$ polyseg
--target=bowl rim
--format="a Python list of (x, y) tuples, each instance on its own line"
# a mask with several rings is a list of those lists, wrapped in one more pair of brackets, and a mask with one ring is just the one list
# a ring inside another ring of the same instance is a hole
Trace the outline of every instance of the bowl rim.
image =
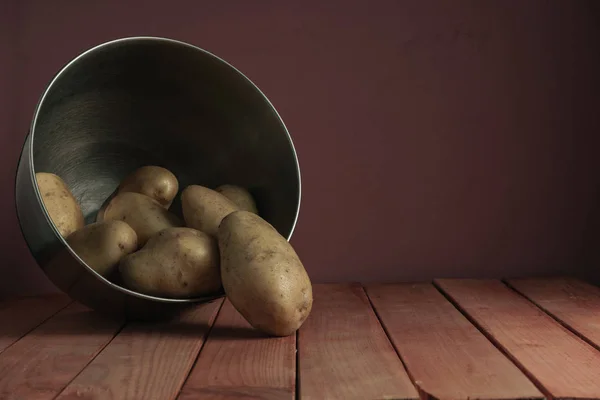
[(30, 139), (30, 145), (23, 151), (28, 151), (30, 177), (33, 183), (36, 199), (43, 212), (45, 218), (55, 236), (75, 259), (79, 263), (97, 278), (113, 289), (117, 290), (125, 294), (146, 300), (164, 303), (185, 303), (206, 302), (222, 296), (224, 292), (208, 296), (189, 298), (171, 298), (154, 296), (141, 293), (123, 287), (112, 282), (87, 265), (70, 246), (66, 240), (59, 232), (55, 224), (51, 219), (42, 199), (37, 182), (33, 152), (35, 130), (40, 110), (43, 103), (56, 82), (70, 67), (88, 55), (102, 48), (109, 47), (123, 42), (152, 41), (163, 42), (199, 51), (221, 63), (226, 67), (230, 68), (249, 83), (262, 97), (265, 102), (273, 111), (288, 139), (294, 158), (298, 180), (298, 192), (295, 217), (287, 239), (289, 241), (295, 229), (298, 219), (302, 194), (301, 176), (297, 153), (290, 134), (282, 118), (272, 103), (256, 84), (238, 69), (228, 62), (216, 55), (204, 49), (186, 42), (170, 38), (154, 36), (129, 36), (107, 41), (87, 49), (69, 61), (55, 74), (45, 88), (36, 105), (29, 131)]

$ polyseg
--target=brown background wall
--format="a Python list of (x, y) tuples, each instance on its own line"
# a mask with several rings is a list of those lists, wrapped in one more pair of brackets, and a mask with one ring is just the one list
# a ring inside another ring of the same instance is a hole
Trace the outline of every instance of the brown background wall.
[(14, 213), (12, 185), (16, 161), (37, 98), (53, 74), (74, 55), (100, 42), (128, 35), (159, 35), (191, 42), (229, 60), (261, 87), (280, 112), (295, 139), (303, 176), (303, 199), (299, 223), (293, 241), (314, 281), (373, 281), (416, 280), (454, 276), (491, 277), (575, 272), (593, 274), (598, 238), (600, 161), (597, 157), (600, 122), (600, 32), (593, 1), (377, 1), (282, 2), (278, 1), (127, 1), (84, 2), (73, 0), (4, 0), (0, 5), (0, 185), (4, 192), (0, 202), (1, 244), (0, 295), (43, 292), (54, 289), (36, 268), (20, 236)]

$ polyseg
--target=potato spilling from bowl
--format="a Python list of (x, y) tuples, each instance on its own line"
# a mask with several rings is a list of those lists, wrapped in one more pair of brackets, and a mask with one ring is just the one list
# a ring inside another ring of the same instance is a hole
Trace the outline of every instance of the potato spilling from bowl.
[(96, 215), (96, 222), (85, 226), (82, 210), (64, 182), (56, 174), (36, 173), (39, 189), (50, 218), (75, 253), (92, 269), (105, 279), (115, 280), (129, 289), (139, 293), (157, 297), (178, 299), (216, 297), (224, 292), (241, 315), (254, 327), (270, 335), (279, 336), (291, 335), (301, 327), (312, 309), (312, 286), (303, 264), (289, 242), (270, 224), (259, 215), (257, 204), (250, 191), (243, 186), (227, 183), (214, 189), (196, 184), (185, 187), (181, 194), (181, 217), (169, 210), (180, 189), (176, 175), (163, 167), (147, 166), (134, 171), (124, 179), (100, 207)]
[(117, 193), (132, 192), (143, 194), (154, 199), (164, 207), (168, 209), (171, 205), (173, 200), (177, 194), (179, 189), (178, 181), (175, 175), (165, 168), (157, 166), (145, 166), (138, 169), (124, 179), (117, 189)]
[(252, 212), (258, 214), (257, 206), (254, 199), (247, 189), (237, 185), (226, 184), (218, 187), (215, 190), (220, 193), (231, 201), (241, 210)]
[(182, 227), (180, 228), (170, 228), (163, 230), (151, 238), (142, 249), (124, 258), (121, 262), (119, 268), (124, 281), (130, 288), (143, 293), (160, 297), (179, 298), (199, 297), (216, 293), (221, 287), (219, 252), (216, 240), (212, 237), (202, 232), (190, 228)]
[(67, 239), (67, 243), (85, 263), (101, 275), (106, 277), (111, 274), (125, 255), (132, 253), (137, 250), (138, 246), (137, 234), (128, 224), (122, 221), (116, 220), (92, 223), (73, 233)]
[(271, 225), (255, 214), (245, 211), (237, 211), (230, 214), (223, 219), (218, 231), (218, 239), (221, 257), (221, 274), (224, 288), (232, 304), (251, 325), (267, 333), (278, 336), (286, 336), (295, 332), (304, 322), (312, 309), (312, 287), (308, 276), (299, 258), (290, 244)]
[(66, 237), (77, 230), (83, 228), (85, 223), (83, 214), (77, 201), (64, 181), (58, 176), (54, 174), (41, 172), (36, 174), (36, 180), (41, 197), (45, 207), (51, 219), (62, 237)]
[(145, 195), (133, 192), (124, 192), (116, 195), (109, 203), (104, 213), (104, 220), (119, 220), (128, 223), (135, 231), (138, 237), (139, 246), (142, 246), (154, 235), (167, 228), (183, 226), (181, 220), (162, 206), (159, 202)]
[(181, 197), (182, 201), (182, 207), (184, 219), (187, 226), (203, 231), (213, 236), (217, 235), (218, 228), (223, 218), (233, 211), (239, 210), (238, 206), (226, 197), (219, 193), (211, 189), (197, 185), (190, 185), (182, 193)]
[(104, 220), (104, 216), (105, 210), (109, 202), (117, 195), (124, 192), (131, 192), (143, 194), (155, 200), (165, 208), (168, 209), (171, 205), (173, 200), (177, 194), (179, 188), (179, 184), (175, 175), (165, 168), (157, 166), (144, 166), (136, 170), (126, 177), (118, 187), (102, 206), (97, 214), (96, 221), (100, 222)]

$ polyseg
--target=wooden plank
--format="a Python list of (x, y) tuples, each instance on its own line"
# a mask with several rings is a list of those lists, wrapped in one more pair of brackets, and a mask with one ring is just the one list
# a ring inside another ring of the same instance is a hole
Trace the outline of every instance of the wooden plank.
[(209, 335), (198, 360), (183, 388), (180, 396), (180, 400), (207, 399), (294, 399), (295, 395), (296, 363), (296, 335), (280, 338), (268, 337), (251, 327), (235, 309), (230, 302), (226, 300)]
[(7, 400), (27, 399), (34, 400), (53, 399), (98, 353), (114, 336), (123, 324), (107, 318), (77, 303), (73, 303), (35, 329), (0, 355), (0, 398)]
[(572, 333), (530, 302), (499, 281), (493, 280), (440, 280), (435, 282), (479, 327), (541, 386), (547, 396), (559, 399), (600, 399), (600, 352)]
[(362, 287), (358, 285), (313, 285), (314, 302), (312, 312), (298, 333), (299, 392), (302, 400), (311, 399), (417, 399), (418, 395), (407, 374), (400, 360), (379, 322)]
[(175, 399), (193, 364), (204, 341), (206, 335), (222, 303), (222, 298), (190, 309), (173, 321), (160, 323), (130, 323), (121, 332), (66, 388), (57, 399), (162, 399)]
[(430, 283), (416, 284), (372, 285), (367, 287), (367, 292), (389, 336), (405, 364), (423, 399), (466, 399), (473, 398), (482, 400), (519, 399), (542, 399), (543, 395), (523, 373), (507, 358), (474, 326)]
[(579, 335), (595, 347), (600, 350), (600, 288), (573, 278), (545, 278), (543, 279), (516, 279), (508, 281), (509, 285), (529, 299), (545, 311), (553, 316), (559, 321)]
[(52, 295), (40, 297), (31, 297), (9, 300), (0, 302), (0, 353), (10, 346), (26, 334), (56, 313), (67, 306), (71, 301), (66, 295)]

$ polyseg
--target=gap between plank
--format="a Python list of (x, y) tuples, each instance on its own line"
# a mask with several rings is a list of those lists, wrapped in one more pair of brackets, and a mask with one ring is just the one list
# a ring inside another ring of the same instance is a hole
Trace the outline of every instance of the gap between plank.
[(97, 352), (81, 369), (76, 375), (65, 384), (61, 390), (57, 391), (57, 394), (52, 398), (54, 399), (58, 398), (69, 385), (89, 366), (102, 352), (121, 332), (127, 324), (127, 322), (123, 321), (120, 327), (106, 344), (100, 348)]
[(531, 298), (524, 293), (520, 292), (518, 289), (511, 285), (509, 281), (503, 279), (502, 282), (510, 289), (520, 296), (527, 300), (555, 321), (566, 330), (570, 333), (573, 334), (600, 352), (600, 345), (595, 343), (566, 323), (562, 321), (559, 317), (555, 315), (547, 309), (536, 302)]
[(472, 317), (456, 301), (438, 285), (438, 284), (434, 279), (433, 285), (460, 313), (488, 339), (492, 344), (520, 370), (524, 373), (527, 378), (538, 388), (547, 399), (553, 399), (548, 390), (540, 383), (538, 379), (523, 366), (502, 344), (495, 340), (491, 334), (489, 333)]
[(344, 284), (314, 284), (313, 294), (315, 299), (312, 312), (300, 331), (300, 370), (301, 384), (300, 391), (302, 399), (309, 398), (317, 400), (326, 398), (353, 399), (401, 399), (417, 400), (419, 396), (403, 365), (371, 306), (361, 283)]
[[(26, 336), (43, 324), (74, 303), (75, 302), (71, 300), (63, 307), (58, 308), (55, 312), (51, 313), (47, 318), (43, 319), (29, 330), (25, 332), (16, 340), (9, 345), (3, 349), (0, 349), (0, 354), (1, 354), (8, 349), (20, 341)], [(36, 297), (32, 296), (29, 298), (42, 298), (45, 296)]]
[(191, 366), (191, 367), (187, 373), (185, 378), (177, 393), (177, 398), (179, 398), (182, 390), (185, 386), (198, 360), (201, 355), (202, 351), (207, 343), (214, 326), (218, 319), (226, 300), (225, 296), (221, 299), (221, 303), (216, 313), (212, 323), (207, 331), (203, 341), (199, 350)]
[(394, 349), (406, 372), (413, 385), (419, 393), (421, 398), (432, 397), (421, 389), (419, 385), (416, 382), (416, 380), (407, 366), (404, 359), (403, 359), (399, 350), (391, 339), (391, 336), (382, 319), (379, 313), (373, 303), (368, 291), (362, 283), (361, 287), (367, 298), (369, 302), (370, 306), (374, 313), (388, 340)]

